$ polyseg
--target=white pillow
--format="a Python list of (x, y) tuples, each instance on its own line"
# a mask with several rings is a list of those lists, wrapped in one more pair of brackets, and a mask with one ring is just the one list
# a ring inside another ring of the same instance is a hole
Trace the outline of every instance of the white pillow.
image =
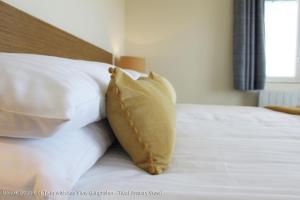
[(38, 139), (24, 139), (0, 138), (0, 192), (1, 190), (0, 198), (9, 199), (9, 197), (15, 197), (12, 192), (16, 192), (15, 195), (22, 191), (28, 192), (20, 199), (35, 199), (30, 192), (37, 194), (43, 194), (42, 191), (54, 192), (49, 198), (39, 195), (37, 199), (64, 199), (66, 195), (57, 195), (56, 192), (69, 192), (78, 179), (101, 157), (112, 142), (113, 138), (110, 127), (105, 119), (101, 121), (87, 126), (81, 129), (71, 132), (54, 135), (53, 137)]
[[(0, 53), (0, 136), (24, 138), (37, 138), (44, 137), (63, 132), (75, 130), (106, 117), (105, 106), (105, 95), (110, 79), (110, 74), (108, 70), (111, 65), (104, 63), (68, 59), (56, 57), (30, 54), (8, 53)], [(145, 74), (130, 70), (125, 70), (132, 78), (136, 79)]]
[(0, 53), (0, 136), (27, 138), (47, 137), (56, 133), (75, 130), (105, 117), (105, 92), (110, 79), (110, 76), (108, 72), (109, 64), (94, 62), (67, 59), (55, 57), (28, 54), (6, 53)]
[(141, 77), (147, 77), (148, 75), (144, 73), (139, 72), (134, 70), (126, 69), (124, 69), (118, 68), (122, 70), (133, 79), (136, 80)]

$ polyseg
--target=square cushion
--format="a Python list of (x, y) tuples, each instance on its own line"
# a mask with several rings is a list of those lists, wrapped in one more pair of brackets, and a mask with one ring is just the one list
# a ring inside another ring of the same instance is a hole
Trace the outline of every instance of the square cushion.
[(151, 174), (160, 174), (163, 170), (167, 168), (172, 156), (175, 140), (175, 119), (176, 117), (174, 101), (170, 87), (158, 74), (152, 73), (147, 77), (142, 77), (135, 81), (118, 68), (111, 70), (112, 76), (107, 92), (106, 109), (109, 122), (119, 142), (131, 157), (134, 163), (139, 167), (145, 170)]

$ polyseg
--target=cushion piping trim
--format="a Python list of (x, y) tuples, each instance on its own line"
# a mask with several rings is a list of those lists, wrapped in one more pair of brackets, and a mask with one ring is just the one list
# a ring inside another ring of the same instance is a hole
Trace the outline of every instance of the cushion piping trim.
[(114, 91), (116, 95), (119, 102), (119, 105), (124, 114), (126, 119), (133, 131), (137, 141), (140, 143), (147, 154), (148, 156), (148, 163), (150, 164), (150, 168), (146, 169), (152, 174), (156, 174), (160, 172), (154, 167), (154, 163), (153, 154), (150, 150), (149, 146), (142, 138), (140, 133), (135, 124), (130, 116), (131, 116), (131, 114), (128, 108), (127, 109), (121, 97), (121, 92), (118, 86), (115, 85)]

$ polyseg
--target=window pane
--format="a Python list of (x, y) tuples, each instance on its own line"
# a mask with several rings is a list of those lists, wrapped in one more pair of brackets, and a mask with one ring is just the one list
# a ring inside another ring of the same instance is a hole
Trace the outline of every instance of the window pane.
[(296, 63), (297, 41), (297, 32), (298, 10), (297, 8), (298, 4), (296, 0), (284, 0), (280, 1), (276, 0), (277, 1), (266, 1), (265, 9), (266, 35), (266, 62), (267, 68), (266, 72), (268, 77), (296, 77)]

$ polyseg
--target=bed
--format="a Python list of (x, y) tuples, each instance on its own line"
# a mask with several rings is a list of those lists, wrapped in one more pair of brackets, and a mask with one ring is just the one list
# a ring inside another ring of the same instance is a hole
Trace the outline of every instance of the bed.
[[(251, 200), (255, 199), (272, 200), (287, 200), (300, 199), (300, 117), (276, 112), (262, 108), (248, 107), (214, 106), (179, 104), (177, 108), (177, 136), (174, 157), (169, 169), (161, 175), (155, 176), (149, 175), (133, 165), (128, 156), (116, 142), (109, 150), (77, 183), (72, 192), (67, 194), (70, 200), (85, 199), (156, 199), (171, 200), (175, 199), (236, 200)], [(77, 38), (14, 8), (0, 1), (0, 52), (31, 53), (112, 63), (112, 54)]]
[[(113, 146), (108, 152), (88, 173), (84, 175), (74, 188), (76, 192), (84, 191), (88, 193), (86, 199), (160, 199), (169, 200), (182, 199), (197, 200), (201, 199), (212, 200), (251, 200), (255, 199), (272, 200), (285, 200), (300, 199), (300, 118), (296, 116), (274, 112), (263, 108), (222, 106), (207, 106), (179, 104), (177, 108), (177, 138), (174, 156), (171, 166), (164, 174), (157, 176), (148, 175), (134, 166), (119, 145)], [(83, 199), (82, 195), (70, 199)]]

